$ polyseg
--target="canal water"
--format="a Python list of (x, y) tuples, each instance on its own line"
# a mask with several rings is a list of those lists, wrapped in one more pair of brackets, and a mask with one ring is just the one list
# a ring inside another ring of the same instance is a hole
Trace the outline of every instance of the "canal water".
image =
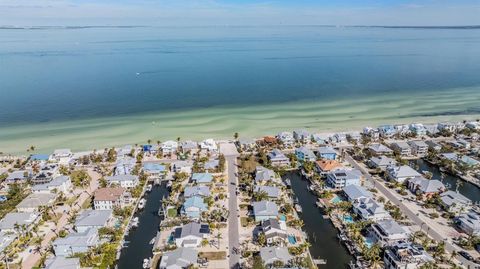
[(444, 176), (442, 180), (441, 175), (442, 173), (437, 165), (431, 164), (421, 159), (418, 160), (412, 162), (418, 166), (418, 172), (427, 171), (431, 172), (433, 175), (432, 179), (437, 179), (442, 181), (448, 188), (455, 191), (456, 189), (457, 181), (460, 181), (462, 183), (459, 187), (458, 190), (461, 194), (475, 202), (480, 202), (480, 188), (475, 185), (461, 179), (456, 176), (451, 175), (443, 172)]
[(156, 236), (161, 219), (158, 215), (158, 211), (161, 204), (161, 199), (169, 194), (166, 186), (163, 184), (154, 186), (151, 192), (147, 194), (145, 198), (147, 199), (144, 209), (141, 211), (136, 213), (135, 216), (139, 218), (139, 225), (137, 228), (131, 229), (128, 236), (126, 236), (125, 241), (128, 241), (127, 245), (128, 247), (122, 249), (121, 256), (117, 263), (118, 269), (138, 269), (143, 268), (143, 259), (152, 257), (152, 247), (154, 246), (148, 243)]
[(311, 244), (310, 251), (313, 259), (326, 259), (327, 263), (323, 268), (347, 268), (349, 263), (353, 258), (342, 244), (337, 237), (337, 231), (329, 219), (323, 219), (321, 211), (316, 205), (317, 197), (307, 190), (308, 182), (298, 172), (289, 172), (285, 177), (291, 179), (292, 188), (302, 208), (303, 213), (299, 213), (304, 222), (304, 229), (308, 235)]

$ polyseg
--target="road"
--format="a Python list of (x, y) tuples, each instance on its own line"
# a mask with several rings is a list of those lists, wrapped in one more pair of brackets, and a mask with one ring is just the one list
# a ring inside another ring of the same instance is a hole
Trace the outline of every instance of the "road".
[(228, 184), (229, 200), (228, 205), (229, 209), (228, 226), (228, 239), (229, 245), (228, 249), (229, 253), (229, 268), (239, 268), (240, 256), (239, 254), (235, 254), (233, 250), (235, 249), (239, 249), (240, 246), (239, 241), (239, 220), (238, 215), (239, 213), (237, 199), (237, 194), (236, 194), (238, 182), (237, 173), (238, 172), (237, 165), (237, 158), (239, 155), (234, 144), (232, 143), (226, 143), (220, 145), (220, 150), (222, 154), (224, 154), (226, 160), (228, 172)]
[[(447, 238), (440, 234), (431, 227), (425, 222), (424, 222), (418, 217), (416, 212), (414, 212), (409, 208), (402, 203), (389, 189), (382, 184), (378, 183), (370, 174), (365, 168), (360, 165), (347, 153), (345, 155), (345, 160), (351, 164), (355, 168), (361, 171), (365, 177), (367, 181), (371, 184), (395, 205), (399, 206), (402, 212), (406, 215), (408, 219), (412, 221), (421, 228), (424, 224), (426, 226), (428, 231), (428, 235), (438, 242), (443, 241), (445, 242), (445, 248), (447, 252), (457, 251), (457, 253), (462, 250), (460, 248), (445, 240)], [(479, 266), (467, 260), (460, 256), (457, 256), (457, 260), (465, 266), (469, 268), (480, 268)]]

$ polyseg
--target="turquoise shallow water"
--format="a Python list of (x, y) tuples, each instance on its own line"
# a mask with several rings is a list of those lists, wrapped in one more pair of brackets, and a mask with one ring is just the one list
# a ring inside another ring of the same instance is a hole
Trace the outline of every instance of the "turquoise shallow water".
[(480, 114), (480, 30), (301, 27), (232, 27), (166, 28), (158, 27), (18, 30), (0, 29), (0, 151), (19, 153), (32, 144), (44, 151), (66, 146), (78, 150), (130, 143), (142, 143), (148, 139), (203, 138), (207, 137), (228, 138), (237, 131), (244, 136), (257, 136), (300, 127), (320, 131), (343, 130), (382, 123), (475, 118)]

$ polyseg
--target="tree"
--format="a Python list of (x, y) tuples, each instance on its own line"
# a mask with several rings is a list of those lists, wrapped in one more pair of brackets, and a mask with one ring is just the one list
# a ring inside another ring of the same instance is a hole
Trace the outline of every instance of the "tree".
[(268, 198), (268, 193), (264, 191), (259, 191), (254, 193), (254, 197), (255, 201), (260, 201), (267, 200)]
[(263, 247), (266, 246), (267, 241), (266, 238), (265, 234), (262, 232), (260, 232), (257, 237), (257, 241), (259, 245)]
[(239, 136), (239, 133), (237, 132), (235, 132), (233, 138), (234, 136), (234, 140), (238, 140)]
[(256, 255), (258, 256), (254, 256), (253, 261), (252, 269), (264, 269), (266, 268), (263, 261), (260, 256)]

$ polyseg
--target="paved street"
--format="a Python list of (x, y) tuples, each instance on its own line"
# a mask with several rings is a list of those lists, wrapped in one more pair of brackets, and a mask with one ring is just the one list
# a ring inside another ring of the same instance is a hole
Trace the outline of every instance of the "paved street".
[[(397, 205), (406, 216), (417, 225), (420, 227), (425, 226), (424, 231), (428, 230), (428, 235), (437, 241), (445, 241), (446, 251), (451, 253), (453, 250), (459, 252), (461, 249), (450, 242), (445, 240), (446, 238), (433, 228), (429, 226), (429, 224), (421, 220), (419, 216), (417, 216), (417, 212), (413, 212), (411, 209), (406, 206), (393, 194), (391, 190), (386, 187), (375, 180), (366, 169), (357, 163), (350, 155), (346, 154), (345, 159), (354, 167), (360, 170), (364, 175), (369, 184), (374, 185), (376, 189), (380, 191), (384, 196), (394, 204)], [(467, 260), (460, 256), (457, 256), (457, 260), (465, 266), (469, 268), (480, 268), (479, 266)]]
[(233, 252), (233, 248), (239, 249), (239, 221), (238, 214), (239, 214), (237, 202), (236, 188), (238, 183), (237, 172), (237, 161), (238, 153), (234, 144), (233, 143), (221, 144), (220, 148), (221, 152), (225, 156), (227, 165), (228, 173), (229, 211), (228, 226), (229, 258), (229, 268), (239, 268), (240, 255)]

